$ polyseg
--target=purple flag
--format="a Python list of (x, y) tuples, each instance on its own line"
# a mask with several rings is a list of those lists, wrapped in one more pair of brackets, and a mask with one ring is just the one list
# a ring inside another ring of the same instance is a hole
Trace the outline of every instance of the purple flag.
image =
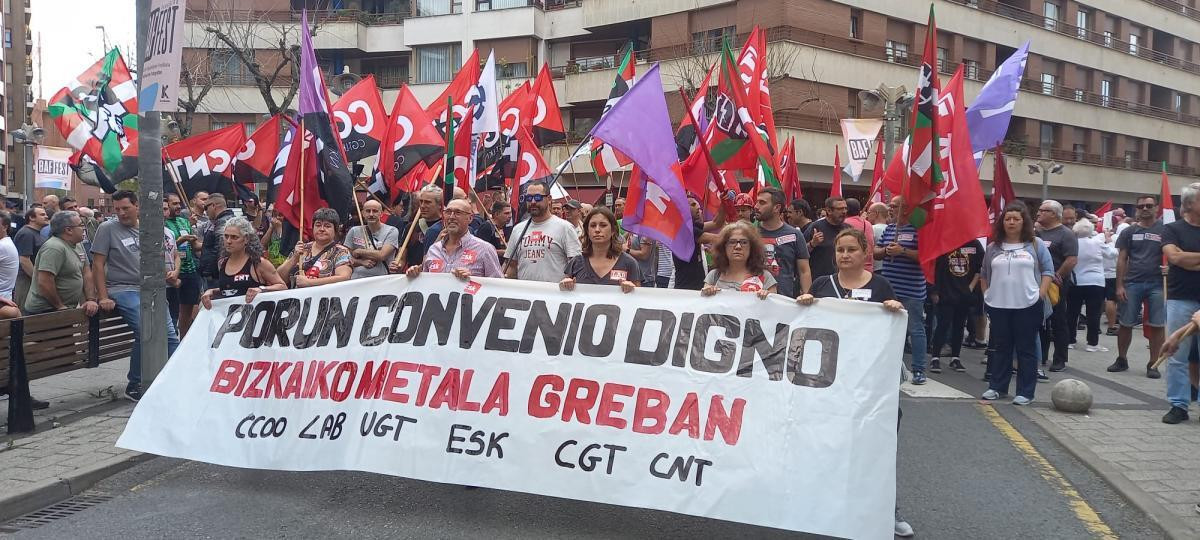
[(624, 228), (638, 234), (662, 241), (679, 259), (690, 259), (696, 248), (693, 232), (692, 213), (678, 172), (676, 146), (658, 67), (655, 63), (624, 95), (615, 105), (604, 114), (591, 131), (591, 135), (626, 155), (640, 173), (633, 175), (628, 194), (629, 203), (623, 221)]
[(1012, 116), (1028, 54), (1029, 42), (1027, 41), (1005, 61), (1001, 65), (987, 82), (966, 112), (968, 127), (977, 168), (981, 165), (985, 151), (1000, 145), (1003, 141)]
[(329, 206), (337, 211), (343, 222), (349, 218), (353, 204), (353, 175), (348, 167), (341, 141), (331, 122), (330, 106), (322, 73), (317, 62), (311, 39), (306, 10), (302, 11), (300, 80), (298, 89), (299, 115), (305, 130), (312, 134), (318, 157), (315, 163), (309, 164), (318, 170), (318, 186), (321, 197)]

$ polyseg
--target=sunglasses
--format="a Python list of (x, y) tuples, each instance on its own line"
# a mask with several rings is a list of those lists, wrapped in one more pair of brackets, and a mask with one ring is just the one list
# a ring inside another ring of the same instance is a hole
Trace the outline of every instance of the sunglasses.
[(547, 196), (543, 194), (531, 194), (523, 196), (523, 202), (533, 202), (535, 203), (542, 202)]
[(1135, 206), (1138, 209), (1153, 209), (1158, 205), (1154, 204), (1140, 204)]

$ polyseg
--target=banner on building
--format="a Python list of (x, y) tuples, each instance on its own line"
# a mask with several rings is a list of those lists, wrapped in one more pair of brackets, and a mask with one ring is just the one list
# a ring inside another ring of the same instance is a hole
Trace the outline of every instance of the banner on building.
[(139, 77), (140, 82), (139, 99), (142, 105), (142, 111), (160, 111), (173, 112), (178, 109), (177, 99), (178, 95), (181, 65), (181, 55), (184, 43), (185, 0), (151, 0), (145, 54), (140, 70)]
[(841, 119), (841, 126), (848, 160), (843, 170), (852, 177), (854, 182), (858, 182), (869, 156), (870, 152), (883, 125), (882, 119)]
[(313, 288), (261, 294), (249, 305), (239, 298), (220, 301), (200, 315), (174, 356), (138, 405), (117, 445), (128, 449), (231, 466), (281, 470), (357, 470), (673, 512), (847, 538), (890, 538), (893, 530), (899, 366), (906, 318), (869, 303), (824, 299), (806, 309), (779, 295), (760, 301), (756, 295), (725, 291), (707, 299), (694, 292), (641, 289), (623, 295), (614, 287), (580, 285), (568, 293), (551, 284), (494, 279), (458, 280), (443, 273), (417, 277), (385, 276)]
[(34, 187), (51, 189), (70, 190), (72, 173), (70, 166), (70, 159), (73, 152), (70, 148), (39, 145), (35, 147), (34, 182)]

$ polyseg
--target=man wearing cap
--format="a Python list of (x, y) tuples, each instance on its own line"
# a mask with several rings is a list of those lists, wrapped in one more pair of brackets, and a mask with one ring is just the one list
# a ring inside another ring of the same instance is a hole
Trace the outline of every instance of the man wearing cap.
[(582, 226), (582, 202), (572, 199), (565, 202), (564, 209), (565, 219), (570, 222), (579, 234), (580, 238), (582, 238), (584, 233)]
[(755, 202), (748, 193), (743, 193), (736, 196), (734, 205), (738, 216), (738, 220), (748, 223), (753, 225), (753, 217)]

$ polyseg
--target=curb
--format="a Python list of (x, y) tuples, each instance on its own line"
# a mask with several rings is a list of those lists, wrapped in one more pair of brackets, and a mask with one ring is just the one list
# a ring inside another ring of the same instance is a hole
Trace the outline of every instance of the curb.
[(1062, 446), (1071, 454), (1113, 487), (1115, 491), (1148, 516), (1172, 540), (1193, 540), (1197, 533), (1188, 525), (1161, 505), (1152, 495), (1144, 491), (1089, 449), (1069, 436), (1066, 432), (1037, 412), (1019, 407), (1025, 416), (1048, 433), (1053, 440)]
[(6, 522), (15, 518), (62, 501), (86, 491), (100, 481), (119, 472), (156, 457), (149, 454), (136, 453), (132, 455), (113, 456), (85, 468), (78, 469), (67, 475), (43, 481), (31, 489), (18, 493), (7, 493), (0, 497), (0, 523)]

